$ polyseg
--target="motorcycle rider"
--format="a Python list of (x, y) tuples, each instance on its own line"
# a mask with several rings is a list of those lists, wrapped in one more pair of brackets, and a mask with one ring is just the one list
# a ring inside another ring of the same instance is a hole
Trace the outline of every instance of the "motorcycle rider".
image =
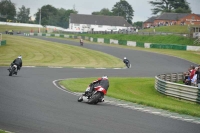
[(83, 45), (83, 39), (81, 37), (80, 42), (80, 44)]
[(90, 96), (95, 88), (97, 87), (101, 87), (105, 89), (106, 90), (108, 90), (109, 86), (109, 81), (107, 76), (102, 76), (102, 77), (97, 79), (97, 80), (94, 81), (89, 85), (90, 89), (85, 91), (86, 92), (82, 95), (85, 96)]
[(129, 62), (129, 60), (125, 57), (124, 56), (123, 62), (126, 64), (130, 63)]
[(17, 74), (17, 73), (21, 68), (22, 66), (22, 56), (20, 54), (11, 64), (9, 68), (7, 69), (10, 71), (12, 66), (15, 65), (17, 65), (17, 71), (16, 70), (14, 74), (18, 75)]

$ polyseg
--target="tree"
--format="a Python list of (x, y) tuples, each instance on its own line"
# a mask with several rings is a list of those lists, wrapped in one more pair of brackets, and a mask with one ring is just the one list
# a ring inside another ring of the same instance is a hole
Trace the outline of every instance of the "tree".
[(79, 12), (75, 11), (77, 10), (71, 9), (66, 10), (62, 8), (60, 9), (58, 9), (58, 13), (60, 17), (59, 20), (58, 26), (65, 28), (68, 28), (69, 26), (69, 22), (70, 14), (73, 13), (77, 14)]
[(190, 10), (189, 3), (185, 0), (157, 0), (155, 1), (151, 1), (149, 2), (151, 5), (155, 7), (156, 8), (150, 9), (152, 10), (152, 14), (156, 15), (156, 14), (165, 12), (169, 12), (184, 13), (191, 13), (191, 8)]
[(39, 23), (40, 17), (40, 11), (41, 9), (41, 23), (43, 26), (50, 25), (57, 26), (65, 28), (68, 28), (69, 24), (69, 18), (71, 13), (78, 13), (75, 9), (71, 9), (67, 10), (63, 8), (58, 9), (50, 5), (46, 5), (44, 6), (40, 9), (38, 9), (38, 12), (35, 14), (36, 18), (35, 22), (38, 23)]
[(48, 25), (54, 25), (56, 26), (55, 20), (57, 19), (58, 10), (54, 7), (50, 5), (45, 5), (44, 7), (43, 5), (41, 9), (38, 9), (38, 11), (35, 15), (36, 17), (35, 21), (39, 23), (40, 19), (40, 12), (41, 14), (41, 23), (43, 26)]
[(99, 15), (112, 16), (113, 15), (111, 11), (107, 8), (103, 8), (103, 10), (102, 8), (100, 12), (96, 11), (98, 12), (92, 12), (92, 15)]
[(19, 12), (17, 14), (17, 20), (23, 23), (28, 23), (30, 18), (29, 14), (30, 16), (30, 8), (26, 8), (23, 4), (21, 8), (19, 8)]
[(137, 27), (142, 28), (143, 24), (143, 22), (141, 21), (136, 21), (138, 22), (134, 22), (133, 25), (133, 26), (139, 28)]
[(1, 0), (0, 5), (0, 14), (7, 17), (6, 18), (6, 19), (10, 19), (13, 20), (15, 18), (16, 14), (16, 9), (15, 4), (10, 1), (12, 0)]
[(123, 16), (127, 21), (128, 22), (131, 24), (132, 24), (132, 20), (134, 15), (133, 12), (134, 14), (134, 10), (133, 10), (131, 5), (125, 0), (120, 0), (120, 2), (117, 2), (112, 9), (113, 15), (118, 16)]

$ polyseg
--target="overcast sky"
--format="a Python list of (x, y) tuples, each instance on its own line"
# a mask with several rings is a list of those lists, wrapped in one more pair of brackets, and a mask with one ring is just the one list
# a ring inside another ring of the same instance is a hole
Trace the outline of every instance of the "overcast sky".
[[(11, 0), (12, 2), (16, 4), (17, 10), (23, 5), (27, 8), (30, 8), (31, 14), (32, 17), (37, 11), (37, 9), (45, 5), (49, 4), (57, 8), (72, 9), (74, 5), (75, 7), (79, 14), (90, 14), (94, 11), (99, 11), (103, 8), (107, 8), (111, 10), (112, 8), (116, 3), (117, 2), (121, 1), (119, 0)], [(147, 2), (151, 0), (127, 0), (127, 1), (132, 7), (135, 12), (134, 13), (133, 22), (140, 21), (144, 21), (148, 19), (148, 17), (151, 17), (151, 10), (152, 6)], [(200, 0), (187, 0), (187, 2), (189, 2), (193, 13), (200, 14)]]

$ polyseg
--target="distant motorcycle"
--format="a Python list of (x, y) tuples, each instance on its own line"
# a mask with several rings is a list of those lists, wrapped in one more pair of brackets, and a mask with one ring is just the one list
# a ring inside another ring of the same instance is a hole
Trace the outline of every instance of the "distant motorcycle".
[(80, 42), (80, 45), (83, 46), (83, 42)]
[(125, 63), (127, 67), (127, 68), (131, 68), (131, 66), (130, 61), (126, 61)]
[(17, 65), (12, 65), (10, 69), (9, 70), (9, 76), (11, 76), (17, 72)]
[(104, 102), (104, 95), (106, 95), (107, 91), (108, 90), (106, 90), (100, 86), (95, 87), (95, 88), (94, 87), (94, 85), (90, 86), (88, 86), (86, 90), (87, 91), (91, 90), (90, 89), (90, 87), (93, 87), (94, 88), (93, 90), (94, 91), (88, 94), (86, 95), (88, 96), (81, 96), (78, 98), (78, 102), (86, 101), (87, 103), (92, 104), (96, 104), (100, 102)]

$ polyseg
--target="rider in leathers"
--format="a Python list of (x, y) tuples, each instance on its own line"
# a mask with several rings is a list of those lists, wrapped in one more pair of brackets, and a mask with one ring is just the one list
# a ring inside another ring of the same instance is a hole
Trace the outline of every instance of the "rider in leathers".
[(20, 70), (22, 66), (22, 56), (20, 55), (21, 56), (17, 56), (19, 57), (15, 59), (11, 64), (10, 68), (7, 69), (10, 70), (11, 68), (11, 66), (16, 65), (17, 65), (17, 70), (14, 74), (18, 75), (17, 74), (18, 70)]
[(94, 88), (101, 86), (103, 88), (107, 91), (109, 87), (109, 81), (107, 76), (101, 76), (103, 77), (99, 78), (89, 85), (90, 89), (90, 90), (85, 92), (83, 95), (83, 96), (87, 96), (91, 95), (92, 91), (93, 93)]
[(125, 56), (123, 62), (126, 64), (128, 64), (129, 61)]

